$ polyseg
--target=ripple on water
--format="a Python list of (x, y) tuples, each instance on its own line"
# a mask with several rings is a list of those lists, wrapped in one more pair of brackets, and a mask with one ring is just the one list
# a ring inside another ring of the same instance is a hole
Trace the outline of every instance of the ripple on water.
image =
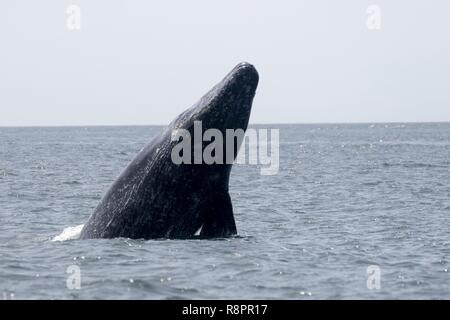
[[(250, 298), (300, 299), (341, 298), (393, 299), (428, 298), (450, 299), (448, 288), (450, 245), (449, 184), (448, 180), (450, 124), (409, 124), (400, 130), (380, 125), (355, 125), (328, 126), (288, 125), (280, 127), (280, 172), (274, 176), (261, 176), (258, 168), (247, 165), (233, 167), (229, 186), (240, 236), (212, 241), (142, 240), (118, 239), (75, 240), (80, 229), (64, 229), (79, 226), (88, 218), (113, 180), (152, 135), (160, 131), (161, 127), (1, 129), (5, 139), (0, 139), (0, 149), (9, 156), (1, 158), (0, 179), (0, 217), (0, 289), (14, 292), (16, 298), (101, 299), (109, 298), (164, 299), (199, 298), (203, 299)], [(382, 288), (377, 293), (367, 289), (367, 267), (371, 265), (380, 266)], [(67, 270), (73, 264), (81, 269), (81, 289), (75, 292), (66, 288)], [(63, 150), (57, 158), (54, 150)]]

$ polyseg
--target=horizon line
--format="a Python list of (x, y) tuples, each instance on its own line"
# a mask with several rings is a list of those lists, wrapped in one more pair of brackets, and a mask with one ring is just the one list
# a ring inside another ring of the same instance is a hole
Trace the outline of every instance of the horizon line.
[[(367, 121), (357, 122), (358, 121), (342, 122), (277, 122), (271, 123), (267, 122), (253, 123), (249, 123), (248, 126), (257, 125), (255, 126), (264, 125), (268, 125), (272, 126), (277, 125), (340, 125), (373, 124), (439, 124), (450, 123), (450, 121), (443, 120), (445, 121), (388, 121), (384, 122), (380, 121), (375, 121), (371, 122)], [(54, 128), (71, 127), (75, 128), (80, 127), (145, 127), (156, 126), (163, 127), (169, 124), (95, 124), (63, 125), (57, 124), (53, 125), (51, 124), (49, 125), (0, 125), (0, 128)]]

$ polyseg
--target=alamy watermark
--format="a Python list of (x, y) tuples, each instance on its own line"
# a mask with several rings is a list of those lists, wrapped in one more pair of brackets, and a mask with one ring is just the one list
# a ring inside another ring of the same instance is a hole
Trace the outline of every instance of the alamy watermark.
[(382, 19), (382, 15), (380, 6), (376, 5), (370, 5), (366, 10), (367, 15), (366, 25), (369, 30), (380, 30), (381, 28)]
[(74, 4), (70, 4), (66, 9), (66, 26), (68, 30), (73, 31), (81, 30), (81, 10), (80, 6)]
[(80, 290), (81, 288), (81, 270), (79, 266), (77, 265), (71, 265), (67, 267), (66, 272), (69, 275), (66, 280), (66, 285), (67, 289), (72, 290)]
[[(206, 164), (210, 165), (215, 164), (244, 164), (261, 165), (261, 175), (274, 175), (278, 173), (279, 169), (279, 129), (270, 129), (270, 144), (269, 139), (268, 129), (257, 129), (249, 128), (246, 132), (241, 129), (225, 129), (225, 137), (221, 130), (212, 128), (202, 131), (202, 121), (194, 121), (194, 137), (191, 137), (191, 133), (185, 129), (176, 129), (172, 131), (171, 141), (177, 142), (172, 149), (171, 156), (173, 164)], [(235, 160), (235, 150), (239, 148), (242, 143), (242, 147)], [(246, 142), (248, 142), (248, 158), (247, 155)], [(204, 142), (209, 143), (203, 148)]]
[(380, 290), (381, 288), (381, 270), (379, 266), (377, 265), (369, 265), (366, 270), (367, 276), (367, 280), (366, 284), (368, 289), (371, 290)]

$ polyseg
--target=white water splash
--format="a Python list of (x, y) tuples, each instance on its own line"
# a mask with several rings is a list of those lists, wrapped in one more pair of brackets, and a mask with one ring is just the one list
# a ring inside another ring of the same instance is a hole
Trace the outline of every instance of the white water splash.
[(73, 240), (78, 239), (81, 233), (82, 227), (83, 229), (84, 224), (83, 224), (76, 226), (72, 227), (68, 227), (63, 230), (62, 233), (57, 236), (53, 237), (51, 241), (60, 241)]

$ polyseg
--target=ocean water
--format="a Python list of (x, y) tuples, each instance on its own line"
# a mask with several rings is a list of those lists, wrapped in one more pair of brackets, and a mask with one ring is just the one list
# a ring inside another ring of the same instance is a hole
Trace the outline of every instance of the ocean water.
[[(0, 128), (0, 299), (155, 299), (190, 298), (211, 299), (247, 298), (290, 299), (450, 299), (450, 142), (450, 123), (404, 124), (302, 125), (262, 126), (280, 129), (280, 165), (278, 175), (262, 176), (258, 165), (235, 165), (232, 172), (230, 188), (239, 236), (228, 239), (204, 240), (140, 240), (120, 239), (81, 240), (69, 239), (88, 218), (111, 183), (134, 156), (162, 127)], [(80, 271), (80, 287), (74, 286), (72, 270)], [(372, 275), (367, 273), (369, 265), (381, 272)], [(52, 241), (58, 235), (69, 240)]]

